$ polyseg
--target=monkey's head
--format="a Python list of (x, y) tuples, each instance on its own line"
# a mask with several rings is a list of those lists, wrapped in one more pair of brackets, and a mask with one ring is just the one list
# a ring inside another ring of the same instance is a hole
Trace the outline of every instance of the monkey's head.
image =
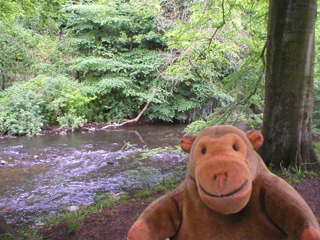
[(199, 135), (188, 135), (183, 137), (180, 145), (184, 151), (190, 153), (187, 173), (196, 183), (199, 195), (203, 202), (210, 208), (215, 211), (225, 214), (230, 214), (238, 212), (246, 206), (250, 198), (252, 190), (252, 182), (256, 175), (260, 164), (265, 165), (255, 150), (259, 148), (263, 142), (263, 137), (261, 133), (257, 131), (252, 131), (245, 133), (236, 127), (225, 125), (220, 126), (215, 126), (204, 129)]

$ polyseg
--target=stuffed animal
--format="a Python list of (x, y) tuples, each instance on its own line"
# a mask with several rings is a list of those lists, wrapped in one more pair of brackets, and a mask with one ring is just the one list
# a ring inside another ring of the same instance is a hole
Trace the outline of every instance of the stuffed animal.
[(184, 240), (298, 240), (320, 240), (320, 229), (316, 218), (309, 207), (299, 194), (286, 182), (270, 172), (256, 151), (263, 143), (263, 135), (257, 131), (252, 131), (245, 133), (239, 129), (232, 126), (225, 125), (205, 128), (198, 136), (188, 135), (182, 138), (181, 146), (184, 151), (190, 153), (186, 177), (180, 186), (152, 203), (141, 215), (131, 228), (128, 235), (128, 240), (165, 240), (166, 238)]

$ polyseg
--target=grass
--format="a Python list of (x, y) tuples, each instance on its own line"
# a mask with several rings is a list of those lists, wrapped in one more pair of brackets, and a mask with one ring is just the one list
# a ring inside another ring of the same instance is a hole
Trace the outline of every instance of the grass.
[(287, 169), (283, 168), (279, 169), (275, 169), (271, 163), (268, 167), (271, 172), (282, 178), (291, 185), (300, 184), (302, 180), (306, 178), (311, 178), (316, 177), (320, 174), (314, 171), (307, 171), (303, 169), (300, 167), (290, 167)]
[(281, 177), (287, 182), (292, 185), (300, 184), (303, 179), (307, 178), (311, 178), (316, 177), (319, 175), (317, 172), (312, 171), (308, 171), (298, 168), (293, 169), (289, 170), (280, 170), (273, 172), (276, 174)]
[(314, 149), (318, 157), (320, 156), (320, 141), (314, 141), (313, 144)]
[[(44, 225), (39, 227), (36, 229), (30, 229), (26, 227), (21, 228), (17, 231), (25, 236), (24, 240), (40, 240), (43, 239), (36, 234), (45, 228), (50, 228), (55, 226), (65, 221), (68, 225), (68, 233), (72, 233), (82, 226), (83, 221), (88, 214), (97, 213), (101, 212), (103, 208), (112, 206), (116, 204), (125, 204), (127, 195), (120, 196), (120, 201), (117, 201), (118, 197), (111, 194), (102, 194), (96, 196), (94, 204), (90, 205), (86, 208), (81, 208), (76, 211), (70, 212), (66, 210), (56, 216), (48, 217), (42, 220), (44, 223)], [(0, 235), (0, 240), (20, 240), (15, 238), (8, 234)]]
[(51, 227), (57, 225), (62, 222), (68, 222), (68, 233), (71, 233), (78, 229), (81, 226), (86, 215), (93, 213), (101, 212), (103, 208), (112, 206), (116, 203), (116, 198), (110, 194), (100, 194), (102, 195), (97, 195), (95, 198), (95, 203), (90, 205), (86, 208), (81, 208), (78, 210), (70, 212), (66, 210), (61, 214), (57, 216), (51, 217), (44, 220), (44, 227)]
[(16, 236), (12, 236), (12, 235), (7, 233), (3, 234), (0, 234), (0, 239), (3, 240), (41, 240), (42, 238), (36, 235), (37, 233), (37, 231), (31, 230), (30, 229), (26, 227), (22, 227), (16, 232), (18, 232), (24, 236), (23, 238), (20, 238)]
[[(137, 200), (150, 195), (153, 193), (161, 191), (165, 192), (163, 193), (165, 194), (175, 188), (179, 185), (181, 181), (176, 181), (174, 182), (166, 182), (162, 185), (160, 185), (157, 187), (153, 189), (142, 189), (135, 193), (134, 194), (133, 198), (137, 199)], [(150, 199), (150, 201), (156, 200), (154, 199)]]
[(12, 236), (11, 234), (6, 233), (1, 235), (0, 234), (0, 239), (2, 240), (19, 240), (23, 238), (19, 238), (17, 239), (17, 238)]
[[(303, 169), (299, 166), (285, 168), (281, 167), (281, 169), (274, 169), (274, 166), (270, 165), (268, 167), (270, 171), (277, 175), (281, 177), (290, 184), (294, 185), (296, 184), (300, 184), (303, 179), (307, 178), (311, 178), (319, 176), (319, 173), (314, 171), (307, 171)], [(318, 157), (320, 158), (320, 141), (314, 141), (313, 144), (314, 149)]]
[[(84, 209), (80, 208), (79, 210), (71, 212), (65, 210), (61, 213), (56, 216), (50, 217), (43, 219), (44, 225), (37, 228), (31, 230), (26, 227), (20, 229), (17, 231), (26, 236), (25, 240), (41, 240), (42, 238), (36, 235), (42, 230), (50, 228), (55, 226), (61, 223), (67, 223), (68, 227), (67, 233), (72, 233), (81, 227), (86, 216), (95, 213), (100, 213), (104, 208), (109, 207), (114, 207), (127, 204), (131, 201), (138, 201), (145, 197), (147, 201), (153, 202), (152, 201), (156, 200), (156, 197), (148, 197), (153, 193), (161, 191), (164, 194), (170, 191), (179, 185), (180, 181), (175, 182), (166, 182), (152, 189), (139, 189), (138, 191), (130, 193), (125, 193), (117, 195), (111, 194), (110, 193), (97, 195), (95, 198), (95, 203), (91, 205)], [(6, 234), (7, 235), (0, 235), (0, 240), (17, 240)]]

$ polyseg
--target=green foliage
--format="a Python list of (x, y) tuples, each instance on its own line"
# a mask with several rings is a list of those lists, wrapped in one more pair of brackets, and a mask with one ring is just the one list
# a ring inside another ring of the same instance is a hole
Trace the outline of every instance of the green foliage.
[[(315, 31), (315, 53), (314, 74), (314, 112), (313, 118), (314, 116), (313, 122), (313, 126), (315, 131), (319, 132), (320, 128), (320, 53), (320, 22), (319, 18), (316, 18)], [(317, 1), (319, 6), (320, 1)], [(318, 15), (319, 13), (319, 7), (318, 9)]]
[(163, 182), (163, 176), (158, 168), (150, 167), (146, 166), (142, 166), (135, 169), (126, 171), (123, 175), (124, 179), (123, 181), (126, 188), (130, 189), (139, 188), (144, 188), (151, 189)]
[(0, 234), (0, 239), (3, 240), (23, 240), (26, 238), (22, 238), (15, 236), (14, 236), (8, 233), (3, 233), (5, 234)]
[(12, 135), (33, 135), (39, 132), (44, 125), (59, 123), (63, 127), (74, 129), (86, 121), (86, 115), (88, 114), (87, 105), (92, 99), (87, 97), (83, 91), (82, 84), (71, 80), (68, 78), (61, 76), (55, 78), (43, 76), (39, 76), (25, 83), (17, 84), (7, 89), (0, 94), (0, 104), (1, 108), (0, 115), (0, 131), (7, 132)]
[[(203, 1), (174, 1), (145, 0), (139, 1), (113, 0), (67, 1), (63, 0), (41, 1), (0, 1), (0, 54), (0, 89), (4, 90), (15, 83), (25, 82), (39, 75), (53, 76), (64, 75), (75, 79), (81, 83), (76, 94), (50, 97), (50, 91), (46, 93), (34, 91), (29, 97), (32, 105), (39, 106), (41, 113), (37, 110), (30, 112), (33, 119), (39, 119), (37, 126), (12, 126), (10, 132), (32, 134), (44, 125), (56, 123), (73, 129), (87, 121), (107, 121), (118, 122), (137, 116), (146, 103), (150, 104), (144, 115), (148, 120), (177, 121), (193, 121), (201, 119), (188, 128), (188, 132), (196, 132), (208, 125), (227, 123), (237, 125), (245, 123), (254, 128), (261, 126), (264, 95), (265, 50), (268, 1), (235, 0)], [(315, 117), (314, 126), (319, 128), (318, 74), (318, 64), (315, 65)], [(6, 113), (1, 113), (2, 129), (8, 130), (11, 121), (3, 120)], [(48, 107), (42, 107), (42, 101), (48, 103)], [(318, 52), (319, 44), (316, 36), (316, 49)], [(320, 54), (315, 54), (317, 63)]]
[[(232, 0), (234, 1), (202, 1), (188, 2), (184, 5), (177, 8), (173, 8), (175, 1), (168, 1), (159, 3), (163, 10), (164, 14), (159, 16), (161, 22), (173, 20), (165, 13), (168, 9), (175, 12), (174, 27), (169, 28), (166, 35), (170, 49), (175, 53), (173, 62), (165, 72), (172, 77), (176, 89), (181, 95), (183, 84), (187, 85), (190, 92), (189, 100), (197, 99), (200, 106), (192, 110), (189, 119), (208, 118), (208, 125), (213, 124), (229, 123), (241, 119), (245, 122), (249, 118), (258, 119), (251, 121), (254, 125), (261, 122), (260, 118), (255, 116), (263, 107), (263, 84), (261, 80), (264, 76), (264, 48), (266, 40), (266, 28), (268, 4), (266, 0), (257, 2)], [(197, 108), (203, 111), (196, 110)]]
[(83, 124), (86, 123), (87, 120), (82, 116), (78, 116), (73, 112), (69, 112), (71, 113), (66, 113), (65, 115), (58, 117), (57, 116), (57, 121), (59, 124), (61, 129), (62, 128), (71, 128), (72, 132), (73, 131), (78, 127)]
[(59, 41), (59, 25), (57, 21), (60, 15), (61, 4), (66, 0), (35, 1), (37, 0), (15, 1), (7, 0), (9, 1), (0, 1), (0, 28), (1, 32), (0, 37), (0, 91), (10, 86), (16, 82), (25, 81), (39, 74), (50, 74), (54, 75), (58, 73), (63, 74), (66, 70), (66, 58), (72, 49), (68, 44)]
[[(77, 72), (78, 78), (89, 86), (91, 95), (97, 97), (90, 107), (93, 111), (93, 119), (98, 120), (120, 121), (125, 118), (131, 118), (139, 113), (147, 101), (151, 103), (144, 116), (150, 119), (159, 119), (165, 121), (181, 121), (192, 120), (211, 114), (215, 107), (219, 106), (219, 101), (229, 101), (231, 96), (207, 79), (193, 74), (181, 78), (169, 70), (166, 74), (162, 73), (171, 57), (162, 51), (167, 45), (158, 29), (159, 25), (152, 13), (153, 9), (143, 8), (143, 4), (135, 3), (128, 1), (101, 1), (78, 5), (69, 5), (64, 8), (65, 16), (65, 25), (69, 36), (78, 50), (78, 55), (71, 66), (71, 70)], [(182, 74), (190, 72), (190, 62), (185, 58), (185, 69), (175, 68)]]
[(281, 170), (277, 169), (276, 170), (272, 164), (271, 163), (268, 167), (270, 171), (277, 175), (281, 177), (290, 184), (294, 185), (296, 184), (300, 184), (303, 179), (307, 178), (311, 178), (316, 177), (319, 175), (317, 172), (311, 171), (307, 171), (303, 169), (300, 167), (296, 167), (290, 166), (287, 168), (281, 167)]
[(74, 37), (75, 42), (78, 46), (80, 51), (85, 54), (87, 53), (99, 56), (109, 56), (116, 53), (120, 53), (126, 50), (131, 50), (137, 47), (153, 49), (160, 49), (164, 43), (156, 28), (156, 26), (152, 16), (147, 12), (143, 15), (138, 12), (136, 7), (133, 2), (127, 1), (115, 0), (113, 1), (93, 1), (92, 3), (84, 4), (70, 5), (65, 7), (66, 25), (69, 33)]
[(121, 194), (118, 198), (118, 196), (112, 193), (105, 193), (99, 194), (95, 196), (95, 204), (90, 205), (86, 209), (80, 208), (80, 210), (73, 212), (63, 211), (63, 213), (56, 216), (52, 216), (42, 221), (46, 224), (40, 228), (24, 231), (25, 234), (32, 237), (26, 239), (31, 239), (36, 236), (37, 238), (41, 237), (41, 232), (44, 228), (48, 229), (61, 223), (67, 223), (68, 228), (66, 230), (70, 233), (74, 232), (77, 229), (82, 226), (83, 220), (85, 217), (95, 213), (101, 213), (105, 207), (111, 207), (111, 210), (118, 207), (122, 205), (131, 204), (142, 200), (151, 202), (155, 200), (155, 197), (150, 197), (146, 200), (146, 196), (154, 193), (163, 192), (163, 195), (168, 192), (177, 187), (180, 182), (167, 182), (165, 185), (159, 186), (155, 188), (147, 190), (145, 189), (141, 189), (137, 192), (128, 194)]
[[(49, 111), (52, 116), (45, 115), (48, 123), (56, 122), (62, 125), (74, 128), (85, 121), (106, 121), (119, 122), (136, 116), (147, 102), (151, 104), (143, 116), (151, 120), (174, 121), (192, 121), (202, 118), (217, 119), (221, 112), (228, 112), (230, 118), (232, 110), (240, 108), (239, 119), (256, 118), (255, 114), (250, 109), (255, 108), (262, 109), (261, 83), (255, 84), (261, 76), (261, 62), (259, 57), (263, 48), (265, 39), (265, 18), (266, 2), (252, 3), (239, 1), (217, 2), (164, 2), (111, 0), (67, 2), (61, 0), (38, 4), (36, 14), (41, 20), (36, 22), (34, 17), (27, 14), (16, 20), (14, 26), (18, 31), (11, 31), (5, 25), (2, 53), (4, 63), (1, 67), (3, 90), (17, 81), (25, 81), (39, 74), (55, 76), (57, 73), (66, 75), (70, 74), (82, 83), (82, 94), (89, 99), (86, 103), (87, 110), (80, 114), (79, 107), (64, 106), (59, 97), (50, 103)], [(48, 18), (42, 22), (44, 10), (48, 12)], [(16, 46), (10, 47), (11, 39), (15, 39)], [(78, 102), (67, 99), (71, 105)], [(248, 93), (252, 94), (252, 98), (247, 98)], [(258, 22), (260, 26), (251, 23)]]
[(26, 29), (31, 29), (36, 30), (39, 32), (51, 32), (52, 28), (57, 29), (55, 26), (55, 21), (60, 15), (61, 5), (67, 0), (51, 0), (47, 1), (29, 0), (18, 1), (12, 0), (0, 0), (0, 22), (4, 22), (10, 24), (15, 23), (16, 20), (22, 20), (24, 23)]
[(315, 151), (319, 158), (320, 156), (320, 142), (318, 141), (314, 142), (313, 141), (313, 146)]
[[(141, 158), (149, 158), (155, 155), (156, 154), (162, 153), (170, 151), (178, 151), (178, 149), (174, 147), (162, 147), (158, 148), (155, 148), (141, 154)], [(179, 148), (180, 150), (180, 146), (178, 146)]]
[(34, 11), (39, 4), (37, 0), (27, 0), (23, 1), (7, 0), (0, 0), (0, 20), (7, 19), (11, 20), (15, 18), (17, 16), (21, 16), (25, 15), (30, 14)]
[(86, 92), (84, 92), (82, 84), (65, 77), (59, 76), (54, 78), (52, 77), (40, 76), (33, 79), (28, 82), (29, 87), (37, 92), (41, 93), (46, 102), (46, 116), (49, 123), (54, 123), (57, 121), (67, 127), (72, 127), (73, 129), (78, 125), (83, 124), (85, 121), (87, 113), (88, 115), (87, 104), (93, 99), (86, 97)]
[[(185, 157), (185, 153), (183, 153), (179, 145), (175, 147), (163, 147), (159, 148), (149, 149), (146, 146), (142, 149), (144, 150), (132, 148), (140, 152), (133, 161), (134, 161), (137, 167), (134, 169), (126, 171), (123, 175), (122, 181), (124, 186), (129, 190), (139, 188), (150, 190), (161, 187), (165, 187), (170, 185), (179, 181), (185, 177), (186, 168), (186, 164), (179, 165), (174, 167), (171, 174), (164, 174), (161, 169), (150, 166), (146, 166), (143, 162), (145, 159), (150, 158), (155, 155), (167, 152), (175, 152), (180, 154), (181, 158)], [(130, 143), (126, 143), (125, 148), (131, 148)]]
[(252, 112), (250, 108), (245, 105), (238, 105), (237, 103), (233, 103), (228, 105), (225, 107), (216, 108), (214, 113), (210, 115), (203, 120), (195, 121), (188, 125), (184, 131), (185, 133), (190, 134), (197, 134), (207, 127), (215, 125), (219, 125), (228, 123), (237, 126), (244, 124), (253, 129), (256, 129), (262, 126), (262, 113), (256, 114)]
[(28, 89), (26, 85), (20, 84), (21, 85), (16, 85), (10, 88), (6, 91), (1, 94), (0, 103), (1, 108), (0, 115), (0, 130), (8, 133), (12, 135), (24, 135), (26, 134), (30, 136), (35, 134), (41, 130), (41, 128), (44, 124), (44, 117), (41, 113), (45, 106), (45, 102), (43, 100), (40, 95)]
[(140, 14), (134, 3), (127, 1), (94, 1), (94, 2), (81, 5), (67, 5), (64, 9), (66, 30), (69, 37), (78, 51), (78, 57), (74, 59), (70, 69), (77, 72), (78, 79), (86, 83), (90, 96), (95, 97), (90, 106), (92, 110), (92, 119), (97, 120), (121, 121), (126, 118), (131, 118), (139, 113), (146, 102), (157, 103), (164, 102), (158, 99), (163, 99), (167, 93), (163, 88), (164, 81), (159, 80), (158, 73), (165, 65), (167, 55), (160, 50), (164, 47), (165, 43), (157, 29), (153, 18), (149, 13)]
[(62, 74), (67, 72), (68, 67), (68, 63), (65, 59), (65, 57), (72, 53), (72, 48), (65, 44), (58, 41), (58, 38), (52, 37), (48, 35), (42, 35), (24, 27), (18, 22), (13, 22), (10, 26), (6, 23), (0, 21), (0, 28), (1, 32), (0, 37), (0, 89), (3, 90), (11, 85), (15, 82), (19, 82), (26, 81), (40, 74), (52, 75), (56, 75), (58, 72)]
[[(283, 178), (289, 183), (294, 185), (295, 184), (300, 184), (303, 179), (307, 178), (311, 178), (319, 176), (319, 172), (309, 171), (305, 170), (303, 164), (299, 166), (297, 164), (294, 166), (283, 167), (281, 163), (280, 165), (281, 169), (276, 168), (271, 164), (270, 163), (268, 167), (271, 172), (272, 172), (278, 175)], [(319, 158), (320, 155), (320, 142), (319, 142), (314, 141), (313, 144), (314, 149)]]
[(12, 84), (13, 80), (25, 80), (29, 78), (31, 73), (28, 69), (31, 68), (33, 60), (33, 55), (27, 50), (34, 46), (35, 37), (31, 36), (31, 32), (14, 24), (10, 29), (7, 25), (0, 21), (0, 31), (1, 29), (0, 41), (0, 89), (4, 89)]
[(313, 123), (313, 127), (319, 131), (320, 127), (320, 79), (318, 78), (319, 79), (315, 79), (315, 83), (314, 88), (315, 86), (314, 93), (314, 113), (313, 118), (314, 116)]
[[(84, 218), (88, 215), (94, 213), (98, 213), (102, 211), (104, 207), (110, 207), (116, 205), (116, 200), (113, 194), (107, 193), (103, 193), (105, 194), (100, 194), (95, 196), (95, 202), (84, 208), (82, 208), (80, 204), (80, 209), (76, 211), (68, 212), (70, 211), (65, 210), (61, 213), (59, 215), (47, 217), (46, 219), (42, 219), (46, 227), (50, 227), (55, 226), (63, 222), (67, 223), (68, 228), (66, 229), (68, 233), (72, 233), (80, 227), (82, 226)], [(123, 205), (125, 202), (125, 195), (118, 199)], [(28, 234), (35, 234), (38, 230), (38, 232), (42, 230), (40, 228)]]

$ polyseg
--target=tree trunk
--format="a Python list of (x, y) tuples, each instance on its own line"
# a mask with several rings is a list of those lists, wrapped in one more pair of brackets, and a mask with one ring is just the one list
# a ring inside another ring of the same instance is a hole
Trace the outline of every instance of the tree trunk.
[(316, 10), (316, 0), (270, 0), (268, 29), (267, 52), (266, 86), (265, 93), (265, 106), (262, 132), (265, 138), (265, 142), (259, 151), (260, 154), (267, 164), (271, 163), (276, 167), (294, 167), (301, 166), (304, 168), (319, 168), (319, 162), (312, 145), (313, 88), (314, 52), (314, 37)]

